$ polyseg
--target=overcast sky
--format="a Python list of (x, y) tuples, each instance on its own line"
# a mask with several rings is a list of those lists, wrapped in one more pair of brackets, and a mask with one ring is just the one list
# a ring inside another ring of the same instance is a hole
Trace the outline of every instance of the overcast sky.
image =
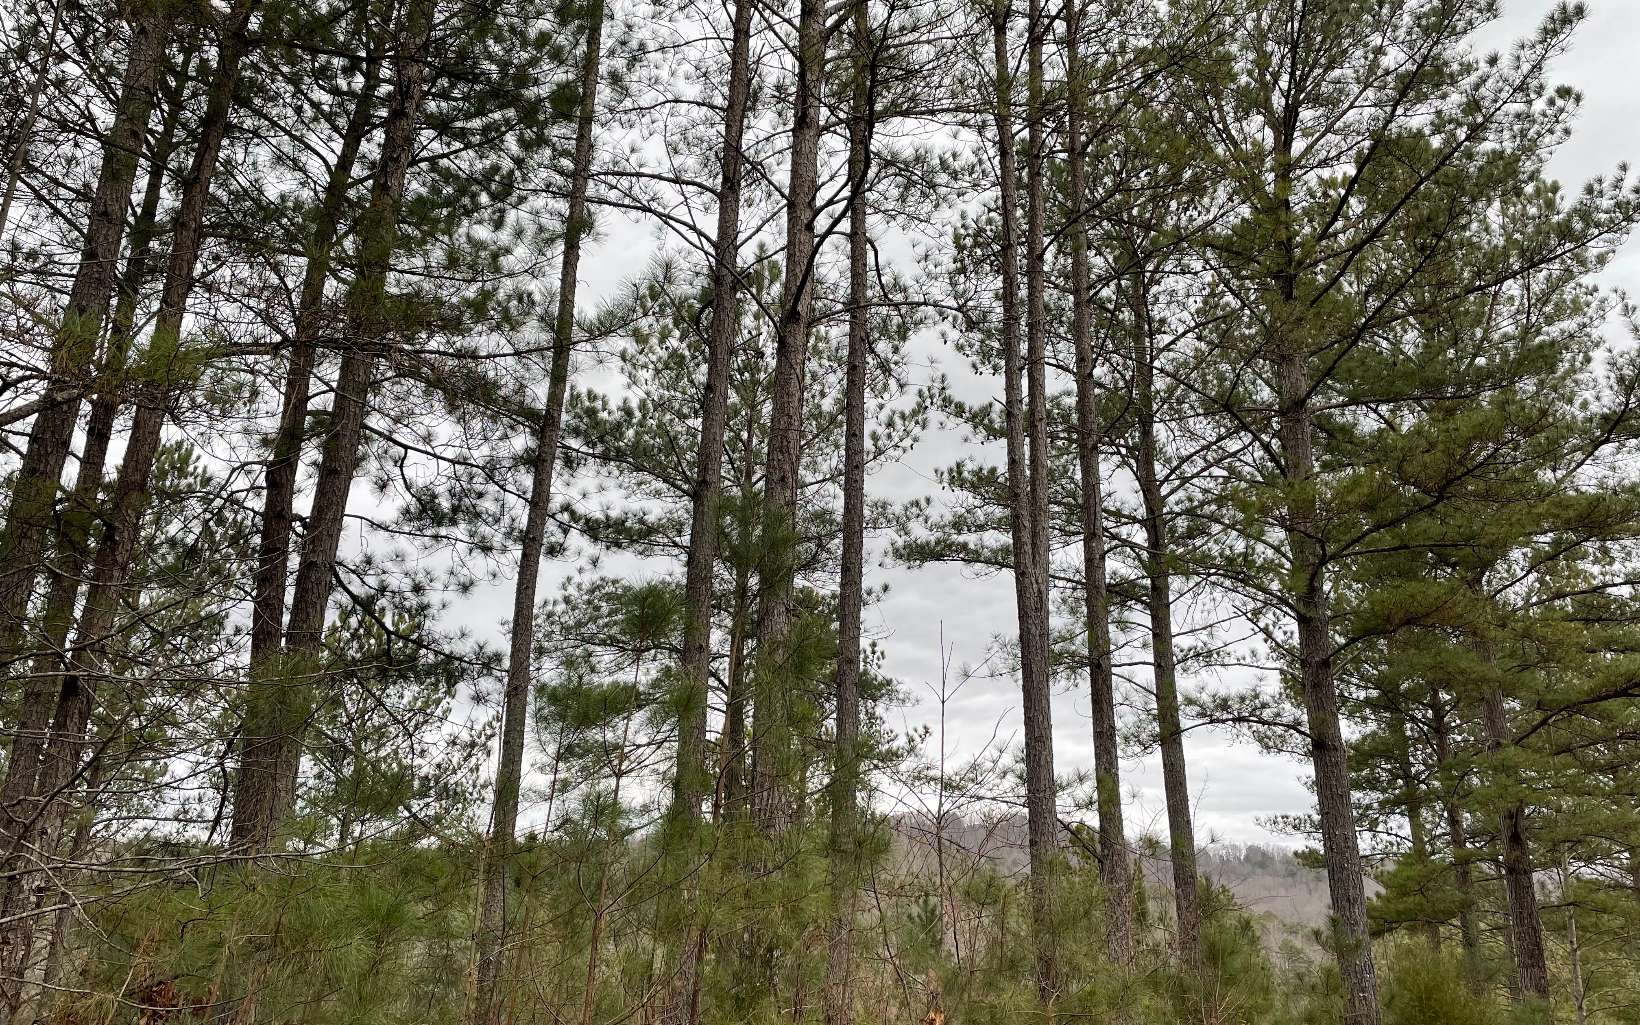
[[(985, 661), (997, 636), (1014, 634), (1013, 588), (1005, 576), (980, 577), (949, 566), (917, 570), (868, 565), (868, 584), (890, 586), (886, 599), (867, 610), (866, 628), (886, 650), (886, 671), (903, 683), (914, 703), (893, 713), (897, 725), (916, 726), (939, 718), (933, 693), (941, 679), (941, 632), (953, 670)], [(1635, 63), (1640, 60), (1640, 0), (1589, 0), (1589, 17), (1552, 77), (1583, 91), (1585, 104), (1578, 134), (1562, 150), (1552, 170), (1568, 190), (1640, 153), (1640, 95), (1633, 86)], [(1262, 824), (1266, 816), (1309, 811), (1308, 764), (1269, 755), (1220, 731), (1196, 729), (1187, 738), (1191, 789), (1196, 796), (1198, 841), (1295, 843), (1295, 838), (1273, 835)], [(980, 674), (967, 683), (945, 709), (951, 757), (972, 754), (994, 740), (1019, 739), (1019, 695), (1012, 677)], [(602, 238), (583, 263), (583, 295), (605, 293), (634, 268), (633, 249), (656, 243), (653, 227), (605, 218)], [(869, 484), (880, 498), (930, 493), (934, 471), (961, 452), (961, 438), (937, 429), (899, 464), (883, 468)], [(1061, 688), (1054, 701), (1056, 763), (1061, 774), (1091, 769), (1093, 759), (1087, 686)], [(1123, 778), (1129, 834), (1166, 834), (1159, 761), (1153, 756), (1124, 761)], [(1485, 48), (1501, 48), (1533, 27), (1554, 4), (1549, 0), (1504, 0), (1505, 15), (1481, 41)], [(456, 614), (491, 631), (509, 609), (509, 589), (488, 589)], [(1640, 292), (1640, 260), (1631, 244), (1606, 274), (1610, 284)], [(960, 373), (961, 360), (929, 340), (913, 355), (930, 375), (937, 366)], [(1186, 677), (1185, 688), (1245, 682)], [(1141, 692), (1128, 699), (1149, 703)]]

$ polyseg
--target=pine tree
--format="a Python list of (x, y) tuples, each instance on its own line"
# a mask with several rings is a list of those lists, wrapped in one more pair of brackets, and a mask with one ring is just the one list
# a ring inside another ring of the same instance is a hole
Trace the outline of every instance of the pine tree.
[[(1343, 527), (1327, 474), (1343, 454), (1330, 451), (1332, 423), (1345, 418), (1329, 396), (1348, 393), (1347, 377), (1376, 340), (1402, 327), (1416, 312), (1481, 291), (1477, 278), (1454, 278), (1438, 257), (1460, 224), (1477, 213), (1517, 167), (1511, 139), (1553, 137), (1560, 129), (1566, 105), (1542, 86), (1543, 67), (1578, 18), (1563, 9), (1506, 61), (1478, 62), (1464, 49), (1468, 35), (1492, 13), (1485, 9), (1459, 16), (1440, 3), (1410, 2), (1365, 14), (1355, 4), (1294, 5), (1260, 4), (1235, 41), (1236, 80), (1201, 106), (1200, 129), (1220, 147), (1216, 165), (1243, 211), (1240, 223), (1213, 243), (1226, 304), (1249, 318), (1245, 339), (1224, 345), (1226, 358), (1260, 370), (1257, 385), (1234, 376), (1212, 401), (1250, 424), (1265, 464), (1248, 483), (1268, 511), (1264, 520), (1285, 537), (1273, 595), (1294, 623), (1293, 677), (1304, 708), (1336, 928), (1334, 938), (1351, 1025), (1379, 1021), (1361, 862), (1340, 711), (1332, 564), (1370, 540), (1382, 526)], [(1544, 250), (1501, 257), (1485, 268), (1484, 282), (1506, 282), (1530, 271)], [(1585, 201), (1593, 219), (1625, 215), (1599, 190)], [(1411, 61), (1390, 61), (1377, 38), (1386, 32)], [(1351, 153), (1354, 166), (1340, 175), (1331, 154)], [(1404, 263), (1375, 259), (1385, 251), (1405, 254)], [(1610, 225), (1582, 238), (1596, 240)], [(1373, 398), (1388, 404), (1395, 392)]]
[[(506, 890), (523, 770), (523, 749), (534, 635), (535, 598), (562, 425), (574, 339), (577, 284), (582, 238), (589, 222), (588, 189), (592, 172), (594, 119), (596, 115), (604, 14), (600, 0), (593, 0), (587, 11), (578, 114), (558, 290), (558, 307), (553, 325), (552, 369), (535, 445), (528, 513), (522, 540), (515, 592), (502, 725), (502, 740), (478, 938), (478, 965), (473, 1020), (478, 1025), (498, 1025), (501, 1019), (500, 987), (501, 955), (506, 945)], [(595, 962), (591, 962), (582, 1025), (588, 1025)], [(607, 874), (601, 877), (600, 888), (607, 889)], [(601, 924), (602, 896), (597, 917)], [(612, 800), (619, 804), (619, 789)]]

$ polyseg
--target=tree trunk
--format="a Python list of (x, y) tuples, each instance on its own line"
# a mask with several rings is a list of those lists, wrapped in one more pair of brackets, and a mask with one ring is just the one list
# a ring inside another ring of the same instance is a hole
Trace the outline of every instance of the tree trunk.
[[(89, 593), (63, 673), (55, 678), (57, 695), (52, 727), (31, 793), (36, 807), (25, 831), (34, 833), (36, 849), (47, 850), (44, 839), (55, 830), (55, 804), (77, 775), (89, 717), (94, 706), (101, 649), (114, 635), (120, 598), (128, 589), (154, 464), (168, 410), (176, 395), (192, 385), (191, 361), (182, 357), (180, 335), (204, 229), (204, 214), (220, 149), (227, 128), (239, 64), (248, 46), (247, 27), (259, 0), (243, 0), (230, 14), (222, 33), (218, 62), (199, 127), (194, 158), (183, 186), (158, 314), (153, 331), (145, 380), (134, 383), (137, 408), (108, 513), (108, 526), (96, 556)], [(7, 976), (0, 993), (8, 1019), (17, 1012), (19, 972), (8, 970), (31, 946), (32, 919), (22, 919), (0, 936), (0, 971)], [(13, 913), (26, 898), (28, 876), (12, 854), (4, 862), (9, 877), (0, 907)], [(104, 291), (97, 319), (105, 312), (108, 293)], [(125, 178), (127, 200), (134, 171)]]
[(46, 46), (38, 58), (40, 63), (31, 83), (27, 108), (12, 144), (13, 151), (7, 165), (7, 177), (3, 195), (0, 199), (0, 235), (4, 234), (27, 155), (29, 143), (49, 74), (57, 50), (59, 29), (66, 0), (55, 0), (52, 6), (50, 23), (46, 33)]
[(318, 340), (324, 326), (323, 304), (332, 266), (332, 254), (361, 146), (372, 125), (381, 55), (370, 45), (357, 100), (343, 133), (307, 243), (307, 261), (299, 296), (279, 421), (268, 462), (253, 587), (249, 666), (251, 690), (238, 742), (240, 755), (233, 800), (235, 812), (230, 842), (236, 845), (266, 843), (271, 836), (271, 802), (278, 789), (277, 776), (282, 760), (283, 716), (288, 687), (280, 672), (294, 515), (294, 500), (308, 415), (310, 384)]
[[(1033, 443), (1037, 440), (1034, 405), (1028, 412), (1022, 397), (1022, 378), (1029, 369), (1034, 384), (1041, 365), (1022, 366), (1020, 347), (1017, 166), (1014, 149), (1013, 85), (1009, 47), (1009, 7), (1001, 0), (992, 9), (996, 140), (999, 164), (1001, 317), (1010, 527), (1020, 647), (1024, 727), (1027, 822), (1036, 988), (1042, 1005), (1051, 1007), (1059, 985), (1051, 918), (1051, 886), (1057, 834), (1050, 695), (1047, 659), (1047, 616), (1045, 574), (1038, 571), (1039, 537), (1037, 486), (1033, 466), (1044, 453), (1034, 445), (1027, 451), (1027, 431)], [(1032, 281), (1027, 313), (1034, 348), (1023, 362), (1029, 364), (1043, 326), (1035, 312), (1041, 281)], [(1041, 232), (1027, 228), (1028, 263), (1040, 273)], [(1029, 174), (1034, 187), (1030, 226), (1036, 225), (1041, 214), (1039, 167)], [(1039, 150), (1033, 143), (1029, 163), (1036, 165)], [(1032, 49), (1041, 45), (1033, 27)], [(1042, 397), (1033, 386), (1033, 399)]]
[(1169, 831), (1169, 850), (1177, 924), (1177, 944), (1185, 966), (1198, 972), (1202, 967), (1200, 926), (1201, 918), (1196, 847), (1178, 690), (1171, 599), (1170, 543), (1166, 502), (1158, 476), (1154, 375), (1156, 358), (1146, 279), (1142, 273), (1136, 282), (1139, 318), (1134, 334), (1134, 365), (1135, 471), (1143, 504), (1145, 539), (1144, 559), (1157, 721)]
[[(1499, 855), (1506, 892), (1513, 954), (1519, 993), (1522, 999), (1547, 1001), (1549, 997), (1548, 969), (1540, 912), (1536, 897), (1533, 859), (1526, 836), (1526, 807), (1516, 801), (1503, 810), (1499, 820)], [(1483, 724), (1489, 749), (1495, 757), (1513, 745), (1504, 696), (1496, 682), (1488, 684), (1483, 697)], [(1496, 671), (1489, 653), (1482, 653), (1490, 670)]]
[[(89, 386), (98, 340), (115, 283), (126, 217), (170, 24), (162, 4), (142, 4), (130, 20), (130, 39), (114, 119), (105, 136), (97, 185), (87, 216), (85, 241), (61, 322), (51, 340), (47, 404), (36, 414), (16, 477), (0, 538), (0, 667), (27, 650), (25, 631), (29, 602), (42, 567), (42, 558), (85, 389)], [(9, 761), (7, 792), (0, 795), (0, 837), (9, 845), (17, 829), (11, 815), (10, 776), (19, 768), (27, 775), (40, 758), (45, 728), (54, 707), (55, 682), (38, 680), (27, 687)]]
[[(724, 724), (721, 731), (718, 774), (713, 821), (745, 813), (746, 792), (747, 664), (747, 651), (752, 624), (753, 604), (751, 570), (746, 566), (737, 566), (730, 610), (730, 628), (728, 662), (725, 674), (726, 683)], [(751, 494), (748, 487), (742, 494)]]
[[(753, 642), (756, 625), (755, 570), (743, 544), (734, 562), (734, 585), (730, 601), (729, 648), (725, 673), (724, 722), (720, 736), (719, 773), (715, 788), (720, 806), (714, 813), (714, 821), (749, 817), (749, 790), (752, 780), (749, 760), (748, 717), (751, 695), (751, 674), (756, 657)], [(752, 458), (761, 424), (748, 416), (741, 440), (741, 458), (735, 463), (740, 473), (736, 481), (738, 501), (744, 506), (753, 502), (760, 485), (758, 477), (762, 464)], [(751, 529), (762, 530), (760, 522)]]
[[(1398, 711), (1391, 714), (1389, 727), (1392, 737), (1396, 739), (1396, 770), (1400, 777), (1402, 810), (1409, 829), (1410, 855), (1414, 863), (1421, 867), (1429, 863), (1429, 849), (1426, 825), (1424, 819), (1424, 791), (1415, 778), (1412, 756), (1412, 743), (1404, 715)], [(1439, 951), (1441, 944), (1440, 924), (1432, 918), (1422, 923), (1423, 935), (1432, 950)]]
[(798, 496), (801, 470), (804, 384), (813, 291), (818, 150), (822, 124), (820, 101), (826, 53), (825, 0), (801, 0), (798, 24), (798, 54), (786, 212), (786, 238), (764, 486), (762, 564), (759, 580), (757, 635), (758, 658), (752, 732), (754, 777), (751, 799), (753, 821), (764, 836), (778, 835), (790, 822), (792, 744), (788, 727), (791, 689), (789, 636), (792, 628), (794, 578), (801, 545), (798, 530)]
[[(479, 927), (474, 1025), (501, 1025), (500, 973), (506, 942), (506, 899), (522, 781), (525, 733), (535, 633), (534, 615), (542, 550), (549, 516), (574, 336), (577, 281), (582, 239), (590, 226), (587, 207), (601, 51), (603, 8), (595, 1), (588, 11), (587, 36), (580, 80), (581, 91), (555, 323), (552, 361), (547, 398), (537, 436), (530, 499), (515, 586), (508, 667), (502, 713), (502, 733)], [(589, 965), (588, 1011), (592, 969)]]
[[(1036, 933), (1051, 931), (1052, 883), (1057, 852), (1058, 824), (1051, 699), (1049, 564), (1049, 476), (1050, 444), (1047, 431), (1046, 336), (1046, 201), (1044, 184), (1047, 155), (1043, 52), (1049, 24), (1041, 0), (1030, 0), (1027, 36), (1027, 220), (1024, 244), (1027, 300), (1026, 325), (1027, 432), (1029, 447), (1028, 501), (1029, 515), (1031, 614), (1022, 624), (1021, 649), (1028, 652), (1022, 670), (1022, 705), (1026, 754), (1026, 800)], [(1039, 980), (1039, 992), (1049, 1013), (1058, 994), (1059, 980), (1056, 962)]]
[[(45, 963), (41, 969), (42, 996), (35, 1007), (34, 1020), (42, 1020), (50, 1009), (49, 996), (54, 993), (63, 970), (76, 909), (71, 900), (63, 899), (53, 916)], [(94, 802), (102, 784), (104, 760), (95, 756), (86, 773), (85, 792), (89, 798), (63, 854), (64, 860), (71, 862), (79, 861), (86, 853), (92, 827), (95, 821)], [(67, 881), (59, 880), (62, 895), (67, 898), (72, 892), (69, 888), (75, 880), (90, 878), (89, 870), (69, 872)]]
[[(713, 260), (712, 304), (707, 343), (707, 361), (685, 576), (685, 623), (678, 714), (677, 760), (669, 818), (676, 829), (692, 829), (699, 821), (702, 802), (711, 789), (705, 759), (713, 602), (713, 576), (716, 565), (718, 518), (731, 357), (738, 329), (738, 298), (741, 274), (738, 261), (740, 208), (744, 161), (742, 143), (750, 90), (750, 45), (754, 0), (735, 0)], [(699, 961), (705, 942), (704, 928), (695, 922), (700, 897), (693, 893), (679, 893), (685, 926), (671, 941), (672, 977), (659, 1019), (666, 1025), (699, 1022)]]
[(1582, 949), (1577, 924), (1576, 901), (1568, 896), (1567, 890), (1572, 877), (1568, 860), (1563, 857), (1560, 873), (1560, 896), (1566, 907), (1569, 981), (1574, 1013), (1574, 1025), (1586, 1025), (1588, 1017), (1586, 988), (1582, 960)]
[(85, 568), (92, 555), (92, 531), (97, 518), (106, 460), (121, 399), (120, 390), (138, 291), (147, 275), (154, 228), (172, 149), (185, 74), (179, 71), (150, 165), (150, 172), (133, 231), (120, 296), (101, 370), (102, 382), (94, 399), (82, 451), (75, 487), (61, 516), (47, 599), (40, 615), (34, 670), (26, 686), (23, 715), (8, 763), (0, 814), (0, 836), (10, 857), (16, 836), (10, 825), (32, 817), (33, 813), (24, 803), (31, 797), (59, 685), (58, 679)]
[(347, 348), (339, 368), (330, 420), (292, 595), (281, 664), (280, 728), (277, 747), (270, 770), (259, 773), (261, 785), (246, 794), (248, 807), (236, 803), (233, 832), (241, 851), (259, 852), (268, 848), (295, 801), (295, 778), (300, 765), (302, 733), (311, 708), (309, 692), (322, 669), (323, 632), (347, 505), (358, 461), (377, 353), (389, 328), (386, 310), (387, 279), (396, 242), (398, 217), (428, 75), (426, 54), (433, 18), (433, 0), (414, 0), (407, 12), (404, 30), (393, 56), (394, 86), (383, 126), (383, 143), (372, 183), (371, 199), (359, 225), (359, 265), (345, 302)]
[(1288, 594), (1296, 624), (1300, 683), (1308, 731), (1322, 845), (1332, 907), (1335, 952), (1345, 997), (1345, 1025), (1377, 1025), (1381, 1019), (1358, 836), (1356, 832), (1346, 747), (1341, 728), (1338, 695), (1334, 676), (1329, 583), (1318, 512), (1310, 376), (1302, 331), (1289, 321), (1301, 316), (1293, 258), (1291, 181), (1294, 111), (1287, 111), (1276, 127), (1274, 209), (1269, 212), (1282, 234), (1279, 244), (1284, 262), (1275, 274), (1270, 361), (1276, 380), (1276, 420), (1284, 494), (1285, 532), (1288, 549)]
[(1301, 354), (1284, 354), (1278, 361), (1281, 451), (1289, 494), (1286, 529), (1294, 588), (1291, 597), (1297, 624), (1300, 680), (1309, 735), (1323, 851), (1332, 905), (1336, 951), (1346, 999), (1346, 1025), (1377, 1025), (1379, 1016), (1363, 874), (1350, 789), (1346, 745), (1342, 734), (1333, 668), (1328, 585), (1318, 536), (1314, 494), (1313, 428), (1307, 401), (1308, 382)]
[[(112, 637), (120, 592), (128, 589), (154, 465), (171, 403), (194, 384), (193, 354), (184, 355), (180, 341), (205, 227), (205, 213), (220, 152), (228, 128), (240, 64), (249, 46), (248, 27), (261, 0), (240, 0), (223, 26), (218, 60), (199, 127), (193, 161), (183, 183), (159, 306), (149, 345), (150, 355), (143, 380), (134, 381), (136, 411), (109, 509), (107, 533), (99, 544), (90, 590), (76, 632), (73, 650), (68, 653), (69, 675), (64, 678), (53, 742), (76, 743), (82, 737), (95, 689), (88, 675), (101, 662), (97, 648)], [(78, 725), (62, 729), (62, 709), (73, 707), (69, 721)], [(92, 437), (89, 447), (101, 447), (105, 456), (107, 440)], [(80, 697), (71, 700), (67, 693), (72, 687)], [(113, 413), (108, 413), (107, 425), (111, 430)]]
[(139, 429), (132, 429), (111, 502), (108, 523), (92, 572), (92, 583), (64, 672), (52, 677), (59, 691), (50, 733), (31, 794), (35, 811), (20, 836), (18, 855), (7, 858), (3, 910), (8, 923), (0, 938), (5, 1022), (13, 1021), (22, 999), (22, 985), (33, 940), (34, 919), (26, 916), (34, 881), (33, 869), (47, 861), (62, 809), (62, 800), (78, 779), (90, 716), (96, 702), (97, 674), (104, 646), (116, 636), (119, 607), (125, 594), (141, 528), (155, 456), (158, 451), (165, 407), (138, 405)]
[(849, 133), (849, 308), (847, 364), (845, 380), (844, 470), (838, 642), (834, 701), (836, 713), (835, 758), (831, 787), (828, 867), (832, 918), (828, 924), (823, 1014), (824, 1025), (848, 1025), (852, 1022), (851, 979), (858, 868), (861, 633), (864, 562), (864, 511), (866, 468), (866, 378), (870, 345), (868, 264), (870, 244), (866, 206), (873, 128), (873, 50), (866, 0), (852, 0), (852, 55)]
[[(33, 678), (50, 691), (57, 708), (62, 708), (61, 683), (72, 668), (68, 645), (86, 566), (96, 557), (92, 549), (93, 526), (104, 516), (101, 501), (107, 460), (117, 415), (123, 401), (122, 386), (138, 295), (148, 274), (157, 213), (170, 158), (186, 74), (180, 70), (173, 89), (169, 91), (164, 126), (156, 143), (144, 196), (131, 232), (131, 249), (126, 262), (98, 386), (92, 404), (74, 489), (60, 521), (47, 598), (40, 614), (41, 643), (33, 665)], [(48, 851), (53, 839), (48, 833), (57, 817), (49, 803), (63, 796), (41, 783), (39, 766), (33, 766), (35, 775), (17, 782), (20, 789), (29, 791), (32, 827), (38, 849)], [(61, 722), (47, 739), (52, 746), (66, 742)], [(52, 755), (46, 750), (48, 764), (63, 753)]]
[(1069, 178), (1068, 231), (1071, 247), (1071, 290), (1079, 469), (1081, 481), (1080, 523), (1083, 563), (1086, 642), (1089, 664), (1099, 837), (1099, 868), (1108, 911), (1106, 950), (1114, 965), (1130, 964), (1133, 952), (1132, 878), (1123, 825), (1118, 740), (1114, 688), (1099, 449), (1103, 437), (1097, 407), (1090, 301), (1091, 297), (1087, 228), (1083, 205), (1087, 200), (1083, 143), (1082, 77), (1084, 73), (1079, 45), (1082, 11), (1080, 4), (1068, 4), (1065, 34), (1069, 78), (1066, 143)]
[[(1462, 805), (1456, 792), (1450, 791), (1442, 794), (1441, 799), (1447, 824), (1455, 887), (1459, 900), (1458, 916), (1460, 939), (1467, 984), (1477, 990), (1481, 982), (1480, 946), (1475, 914), (1475, 906), (1467, 831)], [(1440, 704), (1440, 696), (1436, 695), (1432, 708), (1432, 733), (1437, 768), (1444, 769), (1453, 765), (1446, 711)]]

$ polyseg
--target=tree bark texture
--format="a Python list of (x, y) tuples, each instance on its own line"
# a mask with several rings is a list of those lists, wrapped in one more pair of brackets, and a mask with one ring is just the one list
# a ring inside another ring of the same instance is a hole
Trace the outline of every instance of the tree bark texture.
[(536, 438), (530, 497), (515, 586), (508, 665), (503, 699), (501, 740), (478, 930), (474, 1025), (499, 1025), (502, 1020), (501, 971), (507, 938), (506, 897), (523, 775), (525, 733), (535, 634), (535, 608), (542, 552), (548, 523), (574, 337), (577, 282), (582, 239), (589, 227), (587, 195), (593, 156), (593, 136), (602, 42), (603, 13), (601, 4), (591, 6), (580, 83), (581, 90), (563, 256), (561, 260), (551, 368), (547, 396)]
[[(713, 790), (707, 775), (706, 752), (714, 572), (718, 547), (718, 519), (731, 358), (738, 331), (741, 272), (738, 259), (741, 194), (744, 169), (743, 136), (750, 95), (750, 46), (754, 0), (735, 0), (724, 119), (724, 136), (713, 259), (711, 311), (707, 337), (706, 371), (685, 572), (685, 620), (680, 688), (677, 700), (678, 738), (670, 819), (674, 828), (691, 829), (700, 821), (702, 800)], [(698, 894), (679, 894), (683, 928), (672, 938), (668, 956), (672, 972), (659, 1018), (663, 1025), (692, 1025), (699, 1021), (699, 972), (706, 934), (698, 922)]]
[[(359, 241), (358, 267), (344, 303), (345, 344), (294, 586), (280, 663), (280, 727), (273, 751), (253, 758), (255, 783), (236, 790), (233, 833), (241, 850), (253, 854), (267, 849), (293, 806), (303, 730), (311, 709), (310, 691), (322, 676), (323, 634), (347, 507), (358, 463), (376, 362), (391, 326), (387, 309), (387, 280), (397, 239), (398, 217), (429, 72), (427, 53), (433, 18), (433, 0), (413, 0), (392, 57), (394, 83), (382, 130), (383, 142), (372, 182), (371, 197), (357, 230)], [(266, 737), (244, 746), (268, 751)]]

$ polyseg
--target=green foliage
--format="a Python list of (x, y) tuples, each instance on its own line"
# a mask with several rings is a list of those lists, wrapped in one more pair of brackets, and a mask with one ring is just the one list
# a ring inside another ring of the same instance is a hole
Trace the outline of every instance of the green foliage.
[(1465, 970), (1457, 954), (1449, 950), (1435, 951), (1419, 941), (1410, 939), (1393, 945), (1385, 965), (1382, 995), (1385, 1025), (1485, 1025), (1510, 1020), (1508, 1013), (1491, 994), (1479, 993), (1472, 987), (1461, 983)]
[(387, 840), (358, 845), (353, 860), (317, 859), (289, 863), (284, 871), (270, 873), (255, 866), (214, 869), (195, 886), (159, 885), (143, 888), (97, 906), (91, 919), (98, 940), (89, 947), (83, 973), (91, 993), (61, 1009), (63, 1020), (121, 1020), (122, 1000), (163, 994), (166, 1004), (184, 1015), (235, 1014), (242, 1020), (324, 1023), (458, 1020), (462, 992), (442, 981), (462, 974), (468, 954), (461, 937), (470, 926), (472, 880), (460, 856)]

